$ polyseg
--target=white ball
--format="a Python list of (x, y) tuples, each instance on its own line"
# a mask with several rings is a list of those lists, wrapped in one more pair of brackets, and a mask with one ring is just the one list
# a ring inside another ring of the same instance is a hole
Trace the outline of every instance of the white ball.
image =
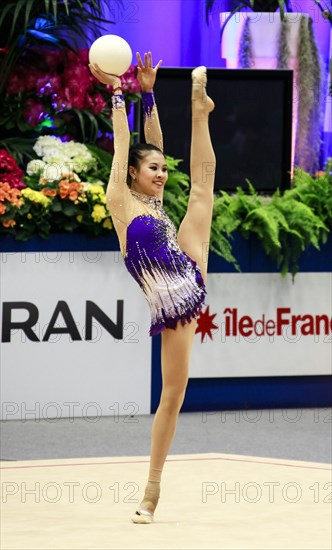
[(89, 52), (89, 58), (90, 64), (96, 63), (103, 72), (120, 76), (126, 72), (130, 66), (132, 61), (132, 52), (130, 46), (124, 39), (119, 36), (110, 34), (102, 36), (95, 40), (91, 46)]

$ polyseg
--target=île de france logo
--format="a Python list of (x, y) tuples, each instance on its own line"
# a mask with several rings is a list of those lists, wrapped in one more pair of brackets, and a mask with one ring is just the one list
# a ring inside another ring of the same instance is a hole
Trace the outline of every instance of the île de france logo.
[[(328, 313), (301, 313), (293, 312), (291, 307), (277, 307), (274, 312), (262, 313), (257, 317), (252, 315), (247, 312), (240, 312), (237, 307), (227, 307), (219, 312), (219, 321), (215, 320), (217, 313), (210, 314), (210, 306), (207, 306), (204, 312), (203, 309), (197, 319), (197, 327), (195, 333), (201, 335), (201, 343), (206, 342), (209, 337), (211, 341), (220, 329), (223, 338), (233, 338), (256, 339), (262, 337), (274, 338), (275, 337), (282, 337), (287, 341), (294, 342), (303, 337), (322, 337), (325, 343), (332, 343), (332, 316)], [(219, 326), (214, 323), (218, 322)]]
[(209, 306), (206, 307), (205, 312), (201, 311), (197, 321), (198, 324), (196, 329), (195, 334), (201, 333), (201, 342), (205, 341), (204, 340), (205, 336), (209, 336), (212, 341), (212, 329), (218, 329), (218, 326), (213, 323), (213, 319), (217, 316), (217, 313), (210, 315)]

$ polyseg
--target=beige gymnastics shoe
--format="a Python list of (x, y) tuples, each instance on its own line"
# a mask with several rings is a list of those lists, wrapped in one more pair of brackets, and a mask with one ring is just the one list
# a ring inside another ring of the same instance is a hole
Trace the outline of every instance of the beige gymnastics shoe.
[(153, 513), (143, 509), (138, 509), (132, 517), (131, 520), (133, 523), (140, 524), (149, 524), (153, 523), (154, 519), (154, 515)]
[(199, 66), (192, 71), (192, 100), (199, 102), (199, 100), (206, 109), (209, 112), (213, 111), (215, 107), (213, 100), (206, 94), (207, 76), (207, 70), (205, 66)]

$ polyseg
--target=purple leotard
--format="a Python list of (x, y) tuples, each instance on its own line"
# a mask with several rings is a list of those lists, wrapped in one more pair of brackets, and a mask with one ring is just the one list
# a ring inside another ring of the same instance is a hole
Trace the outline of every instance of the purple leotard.
[(204, 302), (206, 292), (204, 282), (200, 270), (195, 261), (182, 251), (178, 245), (175, 226), (162, 208), (159, 199), (132, 192), (136, 199), (148, 202), (154, 206), (157, 216), (146, 214), (139, 215), (132, 220), (127, 229), (126, 254), (124, 259), (126, 267), (142, 289), (151, 311), (151, 323), (150, 332), (151, 336), (158, 334), (165, 328), (175, 329), (179, 320), (182, 325), (190, 321), (198, 315)]

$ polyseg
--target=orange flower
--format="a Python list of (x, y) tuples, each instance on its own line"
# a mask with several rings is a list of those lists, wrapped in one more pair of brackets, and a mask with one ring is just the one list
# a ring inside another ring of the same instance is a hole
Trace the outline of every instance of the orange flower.
[[(81, 183), (74, 181), (69, 181), (68, 179), (64, 179), (59, 182), (59, 186), (60, 196), (62, 198), (67, 198), (67, 196), (70, 200), (74, 201), (76, 200), (83, 189), (83, 185)], [(84, 196), (84, 193), (82, 193), (82, 196)]]
[(75, 190), (74, 190), (70, 192), (69, 195), (69, 199), (73, 201), (75, 201), (78, 197), (78, 192)]
[(5, 191), (10, 191), (10, 186), (8, 182), (1, 182), (0, 184), (2, 189)]
[(0, 203), (0, 215), (4, 214), (6, 210), (6, 206), (1, 202)]
[(14, 205), (19, 207), (23, 203), (17, 198), (21, 196), (21, 192), (19, 189), (15, 188), (11, 188), (9, 184), (6, 182), (1, 182), (0, 185), (0, 201), (4, 203), (5, 200)]
[(18, 197), (22, 196), (21, 195), (21, 191), (20, 190), (16, 188), (12, 188), (10, 192), (10, 202), (13, 204), (17, 206), (19, 206), (23, 203), (22, 202)]
[(43, 188), (41, 191), (45, 196), (52, 197), (56, 196), (57, 192), (55, 189), (51, 189)]
[(18, 199), (14, 199), (12, 202), (13, 205), (19, 207), (22, 205), (22, 200)]
[(3, 221), (2, 224), (4, 227), (12, 227), (16, 225), (16, 224), (15, 220), (11, 219), (12, 220)]
[(64, 181), (60, 181), (59, 184), (60, 197), (65, 199), (68, 193), (69, 185), (68, 183), (64, 183)]
[(1, 182), (0, 185), (0, 201), (8, 200), (9, 198), (9, 194), (10, 188), (9, 184), (5, 182)]

